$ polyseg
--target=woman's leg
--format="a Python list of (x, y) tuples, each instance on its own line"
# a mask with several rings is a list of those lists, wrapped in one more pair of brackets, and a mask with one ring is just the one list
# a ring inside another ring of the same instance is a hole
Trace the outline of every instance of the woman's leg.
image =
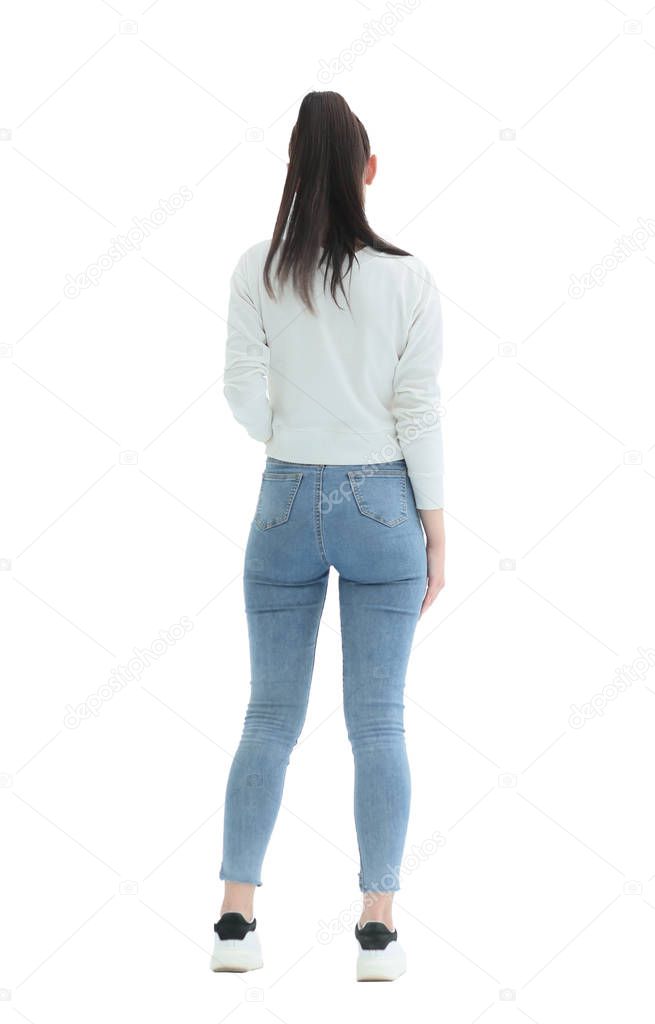
[(224, 814), (223, 853), (219, 876), (226, 884), (222, 912), (237, 911), (252, 919), (254, 891), (262, 884), (261, 872), (264, 856), (279, 812), (287, 767), (305, 720), (313, 670), (317, 637), (328, 585), (329, 567), (317, 542), (315, 530), (316, 479), (312, 467), (285, 463), (268, 457), (246, 548), (244, 568), (244, 593), (249, 639), (251, 676), (250, 694), (241, 737), (228, 777)]
[(360, 926), (371, 920), (381, 920), (392, 930), (392, 893), (400, 888), (399, 878), (410, 809), (411, 781), (404, 734), (404, 685), (410, 651), (425, 587), (425, 578), (421, 576), (380, 583), (354, 582), (339, 576), (344, 674), (344, 711), (355, 764), (354, 810), (360, 858), (359, 887), (364, 896)]
[(251, 692), (240, 742), (229, 773), (224, 813), (223, 854), (219, 877), (226, 882), (222, 911), (237, 910), (252, 919), (253, 895), (256, 887), (262, 884), (261, 874), (264, 857), (280, 807), (286, 772), (292, 750), (300, 735), (305, 719), (313, 669), (317, 636), (328, 583), (327, 570), (322, 578), (308, 583), (285, 582), (279, 583), (246, 573), (244, 580), (251, 660)]
[(359, 927), (363, 927), (369, 921), (379, 921), (383, 923), (388, 927), (390, 931), (394, 931), (393, 914), (393, 892), (389, 893), (366, 891), (363, 896), (362, 910), (359, 917), (358, 923)]
[(222, 903), (219, 913), (219, 917), (228, 912), (241, 912), (247, 921), (252, 921), (254, 914), (254, 894), (256, 886), (254, 884), (225, 881), (224, 894)]

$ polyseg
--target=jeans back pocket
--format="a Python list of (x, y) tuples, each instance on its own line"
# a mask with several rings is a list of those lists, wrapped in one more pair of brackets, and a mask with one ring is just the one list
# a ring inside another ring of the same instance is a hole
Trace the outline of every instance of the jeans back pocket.
[(364, 515), (389, 527), (396, 526), (408, 520), (407, 475), (406, 470), (377, 470), (371, 473), (364, 471), (348, 471), (349, 480), (359, 511)]
[(259, 496), (254, 518), (255, 523), (259, 529), (264, 530), (283, 524), (288, 520), (294, 500), (303, 475), (302, 471), (288, 472), (280, 472), (269, 470), (263, 472)]

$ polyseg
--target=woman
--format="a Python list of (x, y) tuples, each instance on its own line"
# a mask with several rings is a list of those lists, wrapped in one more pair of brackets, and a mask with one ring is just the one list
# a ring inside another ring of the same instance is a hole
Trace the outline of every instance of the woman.
[(360, 858), (359, 885), (364, 905), (356, 927), (358, 980), (392, 980), (407, 968), (391, 912), (408, 825), (411, 782), (403, 726), (403, 688), (416, 623), (444, 585), (442, 450), (438, 379), (443, 344), (439, 295), (430, 272), (418, 258), (384, 241), (368, 226), (363, 188), (374, 180), (377, 165), (364, 127), (338, 93), (310, 92), (302, 102), (290, 139), (288, 171), (273, 237), (244, 251), (232, 275), (223, 391), (236, 420), (266, 448), (265, 466), (245, 554), (244, 588), (251, 657), (251, 694), (240, 743), (229, 774), (224, 814), (223, 856), (219, 876), (226, 884), (215, 935), (213, 970), (247, 970), (263, 966), (252, 901), (281, 801), (287, 765), (305, 720), (317, 637), (331, 565), (338, 571), (343, 655), (344, 713), (355, 766), (355, 818)]

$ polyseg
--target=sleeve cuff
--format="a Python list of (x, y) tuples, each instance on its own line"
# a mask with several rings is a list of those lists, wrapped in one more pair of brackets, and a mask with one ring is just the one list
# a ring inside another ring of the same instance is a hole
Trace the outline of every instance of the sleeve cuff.
[(444, 509), (444, 496), (443, 477), (439, 475), (419, 474), (409, 474), (417, 509)]

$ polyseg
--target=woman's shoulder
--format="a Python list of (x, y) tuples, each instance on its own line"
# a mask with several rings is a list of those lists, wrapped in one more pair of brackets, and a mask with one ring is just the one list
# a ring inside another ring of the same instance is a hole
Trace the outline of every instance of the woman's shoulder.
[(425, 284), (434, 285), (434, 278), (427, 262), (422, 258), (414, 254), (400, 255), (380, 252), (367, 247), (367, 251), (376, 269), (386, 275), (393, 276), (400, 285), (411, 291), (420, 291)]
[(244, 270), (264, 264), (272, 239), (267, 239), (261, 240), (252, 244), (242, 251), (237, 261), (237, 266)]
[[(360, 267), (370, 266), (374, 272), (374, 277), (381, 274), (389, 285), (403, 288), (411, 293), (419, 293), (426, 284), (435, 287), (435, 282), (428, 264), (423, 258), (411, 253), (404, 255), (392, 254), (373, 249), (371, 246), (366, 246), (357, 255), (357, 262)], [(265, 238), (249, 245), (241, 254), (237, 262), (237, 269), (245, 276), (254, 280), (260, 277), (273, 239)]]

